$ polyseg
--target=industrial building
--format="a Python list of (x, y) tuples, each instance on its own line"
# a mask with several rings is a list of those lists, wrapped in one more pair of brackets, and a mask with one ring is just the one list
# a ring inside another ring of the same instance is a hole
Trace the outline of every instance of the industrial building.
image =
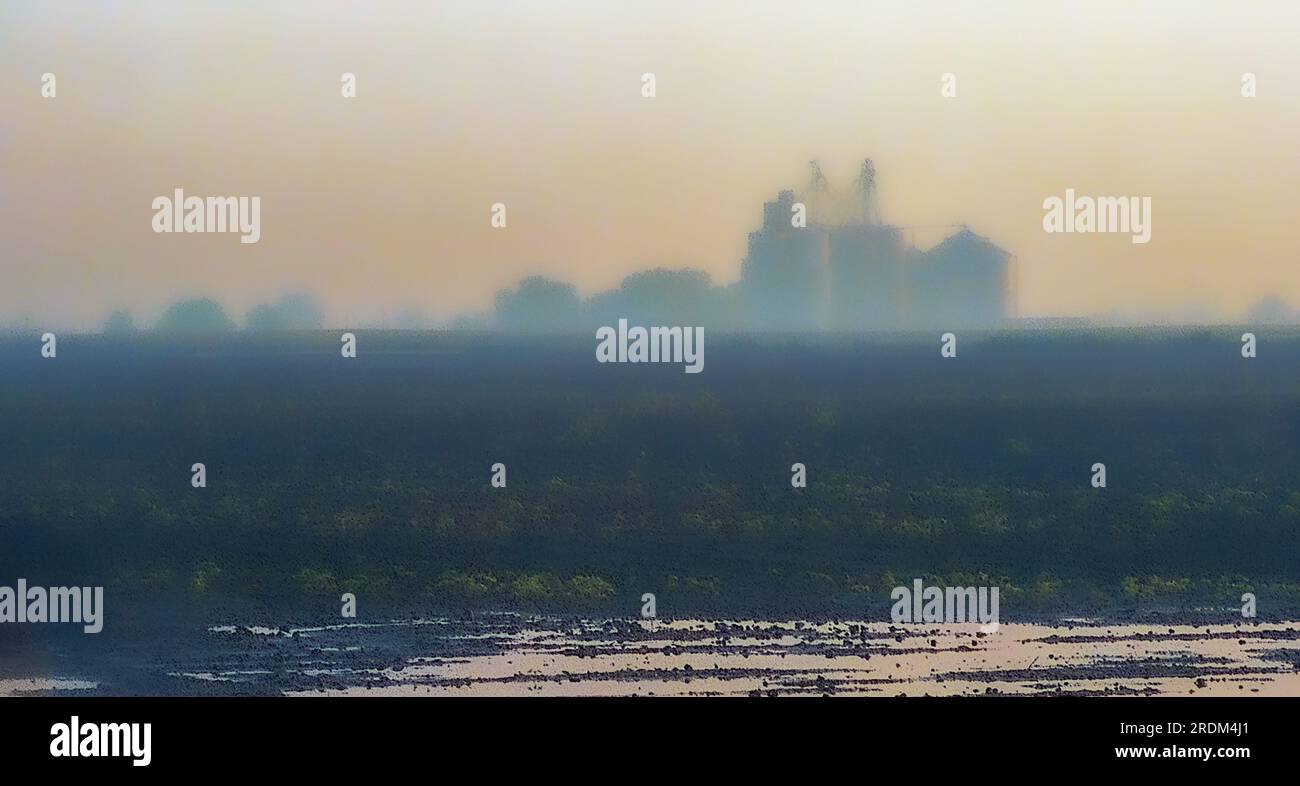
[(765, 202), (762, 229), (749, 234), (748, 255), (742, 264), (740, 288), (744, 322), (775, 330), (814, 330), (826, 327), (829, 278), (826, 266), (826, 233), (792, 225), (795, 197), (792, 189), (779, 192), (776, 202)]
[(813, 177), (801, 199), (791, 190), (780, 191), (776, 200), (764, 204), (762, 229), (750, 233), (738, 290), (746, 323), (771, 330), (826, 330), (849, 331), (963, 327), (997, 327), (1014, 315), (1013, 256), (964, 227), (927, 251), (920, 251), (904, 240), (909, 228), (884, 224), (880, 219), (876, 198), (874, 165), (868, 159), (862, 166), (850, 197), (836, 196), (816, 162), (812, 162)]

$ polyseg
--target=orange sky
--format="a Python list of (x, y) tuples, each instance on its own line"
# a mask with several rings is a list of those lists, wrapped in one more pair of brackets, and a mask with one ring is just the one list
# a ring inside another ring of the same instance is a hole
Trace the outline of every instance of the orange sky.
[[(737, 278), (746, 234), (761, 222), (761, 200), (806, 181), (806, 161), (819, 157), (833, 182), (848, 186), (862, 157), (874, 157), (885, 219), (919, 227), (963, 222), (1017, 254), (1022, 315), (1136, 313), (1153, 319), (1235, 317), (1267, 291), (1300, 305), (1294, 226), (1300, 164), (1300, 4), (1289, 2), (827, 2), (267, 3), (38, 3), (19, 0), (0, 6), (0, 325), (26, 318), (40, 325), (94, 327), (117, 305), (147, 322), (180, 295), (214, 295), (238, 318), (252, 305), (296, 288), (315, 292), (334, 324), (364, 322), (414, 308), (438, 318), (489, 306), (494, 291), (534, 272), (570, 280), (585, 294), (613, 286), (629, 272), (656, 265), (699, 267), (724, 284)], [(153, 234), (151, 200), (178, 187), (192, 194), (261, 196), (262, 242), (243, 246), (235, 236)], [(1070, 188), (1081, 194), (1150, 196), (1154, 236), (1145, 246), (1116, 235), (1048, 235), (1042, 231), (1042, 200)], [(507, 203), (509, 227), (490, 229), (490, 204)], [(1258, 98), (1240, 97), (1241, 73), (1257, 74)], [(358, 75), (358, 98), (339, 96), (344, 71)], [(44, 72), (58, 76), (58, 98), (39, 96)], [(957, 75), (957, 98), (940, 97), (940, 75)], [(643, 72), (656, 73), (658, 97), (640, 97)]]

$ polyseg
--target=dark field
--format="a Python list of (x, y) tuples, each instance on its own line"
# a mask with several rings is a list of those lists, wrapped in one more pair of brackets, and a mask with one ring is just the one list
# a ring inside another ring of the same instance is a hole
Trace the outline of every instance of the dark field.
[[(337, 619), (340, 593), (354, 592), (363, 606), (450, 611), (496, 608), (635, 615), (643, 592), (657, 593), (659, 615), (722, 614), (888, 617), (890, 588), (919, 576), (941, 584), (1000, 585), (1003, 617), (1239, 607), (1243, 591), (1257, 593), (1261, 618), (1294, 614), (1300, 599), (1300, 334), (1259, 332), (1259, 358), (1240, 357), (1240, 329), (1194, 332), (960, 334), (958, 358), (940, 359), (937, 336), (860, 339), (707, 338), (703, 374), (685, 375), (680, 365), (599, 365), (592, 339), (358, 332), (359, 358), (342, 359), (336, 332), (270, 338), (236, 335), (185, 343), (60, 336), (57, 360), (41, 359), (36, 337), (0, 341), (0, 584), (105, 585), (108, 613), (159, 602), (185, 609), (254, 604)], [(508, 488), (489, 487), (492, 463), (508, 465)], [(808, 489), (790, 488), (793, 462), (807, 464)], [(1090, 487), (1092, 463), (1107, 464), (1108, 489)], [(190, 466), (207, 465), (208, 488), (190, 488)]]

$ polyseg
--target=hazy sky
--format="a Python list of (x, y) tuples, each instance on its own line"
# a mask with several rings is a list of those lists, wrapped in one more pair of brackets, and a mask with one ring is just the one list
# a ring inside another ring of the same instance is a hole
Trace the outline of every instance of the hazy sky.
[[(1300, 305), (1297, 223), (1300, 158), (1300, 3), (1290, 2), (758, 2), (319, 2), (11, 2), (0, 12), (0, 324), (27, 318), (40, 325), (94, 327), (117, 305), (147, 322), (180, 295), (212, 294), (240, 320), (249, 306), (295, 288), (315, 292), (334, 324), (357, 323), (413, 307), (437, 318), (489, 306), (494, 291), (534, 272), (570, 280), (585, 294), (611, 287), (629, 272), (657, 265), (699, 267), (722, 283), (734, 281), (763, 200), (807, 181), (807, 160), (819, 157), (832, 181), (847, 188), (864, 156), (875, 158), (883, 213), (893, 224), (923, 226), (963, 222), (1018, 255), (1020, 313), (1027, 315), (1108, 313), (1236, 315), (1267, 291)], [(1048, 235), (1042, 230), (1043, 200), (1070, 187), (1082, 194), (1152, 197), (1153, 240), (1141, 246), (1120, 235)], [(261, 196), (262, 242), (243, 246), (234, 235), (154, 234), (151, 201), (178, 186), (191, 194)], [(489, 227), (491, 203), (507, 203), (508, 228)], [(358, 98), (339, 96), (343, 72), (357, 74)], [(1241, 98), (1242, 73), (1257, 74), (1258, 98)], [(57, 99), (39, 95), (44, 72), (57, 75)], [(940, 97), (940, 76), (956, 74), (957, 98)], [(656, 74), (657, 98), (640, 97), (644, 72)], [(938, 238), (918, 230), (922, 246)]]

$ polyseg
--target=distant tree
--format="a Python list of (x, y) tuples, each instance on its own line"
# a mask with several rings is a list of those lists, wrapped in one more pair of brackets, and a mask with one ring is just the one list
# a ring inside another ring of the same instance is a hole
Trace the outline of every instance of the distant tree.
[(723, 316), (725, 295), (722, 289), (713, 285), (708, 274), (700, 270), (659, 268), (626, 276), (618, 289), (594, 295), (588, 302), (587, 312), (599, 324), (613, 324), (614, 319), (625, 318), (640, 324), (671, 325), (714, 325)]
[(501, 328), (514, 331), (538, 331), (547, 332), (576, 329), (580, 323), (580, 312), (581, 302), (573, 285), (539, 276), (535, 276), (522, 280), (516, 289), (498, 291), (495, 300), (497, 321)]
[(107, 335), (119, 335), (133, 333), (136, 329), (133, 317), (128, 310), (122, 309), (117, 309), (112, 312), (106, 320), (103, 329), (103, 333)]
[(317, 302), (309, 293), (291, 293), (282, 298), (279, 304), (280, 313), (291, 329), (307, 330), (320, 328), (324, 317), (322, 310)]
[(1297, 314), (1280, 298), (1274, 295), (1266, 295), (1257, 302), (1249, 311), (1247, 319), (1248, 324), (1281, 324), (1294, 322)]
[(210, 298), (196, 298), (178, 302), (169, 307), (154, 326), (155, 332), (172, 333), (215, 333), (235, 330), (235, 325), (220, 305)]
[(258, 332), (272, 332), (286, 329), (275, 306), (268, 304), (260, 304), (250, 309), (245, 318), (245, 325), (247, 330)]
[(482, 313), (468, 313), (456, 316), (450, 321), (448, 328), (453, 331), (477, 332), (481, 332), (489, 330), (491, 325), (491, 319), (490, 315)]
[(322, 311), (313, 297), (305, 293), (294, 293), (285, 296), (275, 304), (259, 304), (248, 312), (245, 323), (248, 330), (257, 332), (319, 329), (323, 319)]

